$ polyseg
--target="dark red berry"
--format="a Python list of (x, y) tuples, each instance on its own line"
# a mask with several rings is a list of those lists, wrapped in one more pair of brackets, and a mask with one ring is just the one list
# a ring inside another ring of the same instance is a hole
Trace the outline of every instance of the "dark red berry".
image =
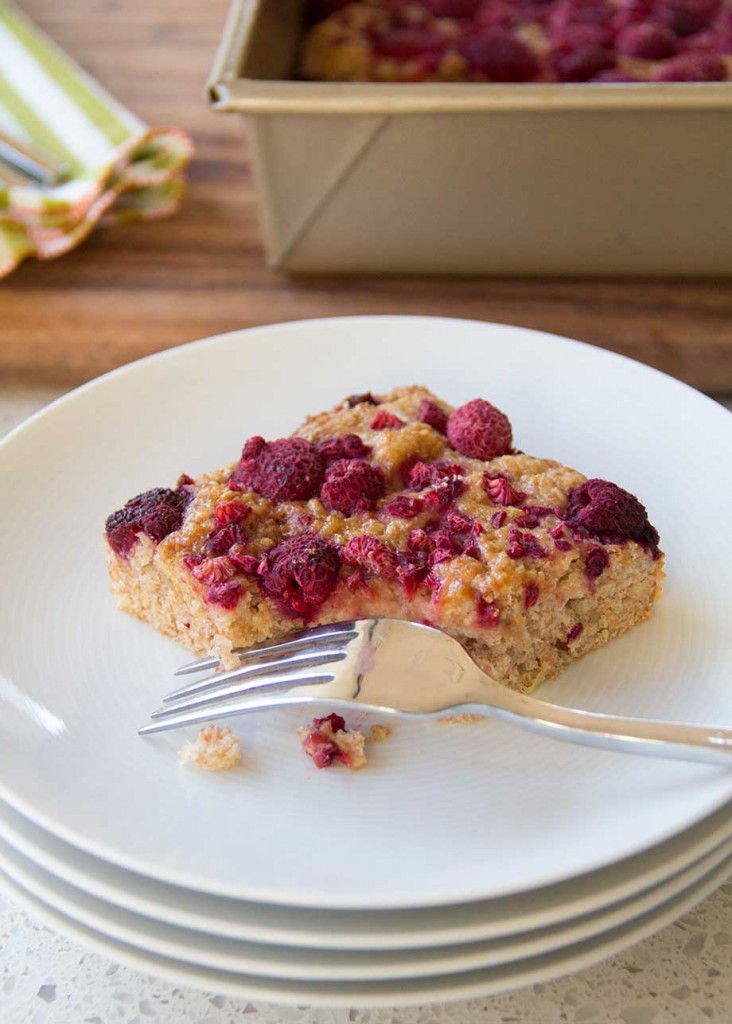
[(513, 527), (509, 528), (507, 552), (508, 557), (514, 559), (526, 558), (537, 559), (542, 559), (548, 557), (548, 551), (537, 540), (531, 533), (521, 531)]
[(616, 45), (618, 53), (630, 57), (655, 61), (664, 59), (673, 56), (677, 50), (677, 40), (672, 31), (666, 26), (655, 24), (634, 24), (623, 30), (618, 36)]
[(418, 411), (417, 416), (418, 421), (426, 424), (432, 427), (440, 433), (445, 434), (447, 429), (448, 416), (440, 406), (432, 400), (426, 398), (421, 401)]
[(494, 504), (505, 506), (518, 506), (526, 497), (526, 493), (515, 490), (506, 476), (499, 474), (493, 475), (486, 472), (483, 476), (483, 489)]
[(479, 72), (492, 82), (528, 82), (538, 77), (540, 68), (537, 58), (527, 46), (505, 29), (496, 27), (472, 29), (465, 35), (459, 47), (459, 51), (473, 69)]
[(357, 512), (373, 509), (375, 503), (385, 493), (385, 482), (383, 474), (379, 468), (357, 459), (338, 461), (329, 468), (320, 492), (321, 502), (330, 510), (349, 516)]
[(659, 82), (702, 82), (723, 81), (727, 77), (725, 61), (717, 54), (698, 51), (692, 51), (675, 56), (656, 67), (652, 74), (652, 80)]
[(402, 494), (395, 497), (384, 507), (383, 511), (387, 516), (406, 519), (413, 518), (421, 513), (424, 509), (424, 503), (422, 499), (411, 495)]
[(509, 420), (501, 411), (483, 399), (476, 399), (455, 410), (448, 419), (447, 436), (452, 446), (463, 455), (478, 459), (490, 459), (508, 453), (512, 445), (512, 432)]
[(402, 475), (406, 485), (411, 488), (418, 491), (462, 475), (464, 471), (459, 464), (442, 461), (428, 463), (421, 461), (411, 464), (407, 467), (402, 467)]
[(707, 27), (714, 16), (719, 6), (719, 0), (654, 0), (654, 15), (660, 22), (668, 27), (675, 36), (686, 37), (694, 35)]
[(232, 500), (218, 505), (215, 509), (214, 514), (217, 524), (222, 526), (232, 524), (240, 523), (244, 521), (251, 510), (250, 506), (238, 500)]
[(238, 570), (233, 561), (228, 556), (224, 555), (205, 559), (196, 565), (190, 567), (193, 576), (199, 581), (205, 584), (223, 583), (235, 576)]
[(156, 542), (160, 542), (168, 535), (181, 527), (186, 509), (192, 498), (191, 489), (187, 484), (176, 490), (161, 488), (156, 488), (138, 495), (129, 501), (120, 509), (108, 516), (104, 526), (108, 542), (117, 555), (125, 559), (129, 558), (138, 536), (142, 532)]
[[(323, 478), (325, 464), (322, 456), (315, 446), (303, 438), (293, 437), (260, 444), (261, 438), (250, 439), (245, 446), (243, 457), (232, 476), (231, 485), (236, 489), (250, 488), (272, 501), (306, 501), (317, 494)], [(257, 454), (246, 455), (248, 447)]]
[(422, 6), (436, 18), (466, 18), (473, 17), (483, 4), (484, 0), (422, 0)]
[(606, 550), (600, 547), (593, 547), (588, 553), (585, 559), (584, 567), (585, 575), (591, 579), (596, 579), (602, 574), (609, 564), (609, 556)]
[(585, 82), (597, 77), (601, 73), (613, 68), (615, 64), (615, 58), (610, 49), (604, 46), (595, 44), (573, 45), (559, 44), (552, 51), (552, 60), (557, 77), (561, 82)]
[(349, 408), (353, 408), (360, 404), (368, 403), (369, 404), (378, 405), (381, 403), (369, 392), (366, 393), (356, 394), (349, 396), (344, 400), (344, 404)]
[(380, 409), (375, 414), (370, 423), (370, 428), (374, 430), (387, 429), (398, 429), (404, 426), (404, 421), (397, 416), (385, 410)]
[(258, 570), (263, 590), (274, 599), (286, 615), (309, 620), (335, 589), (340, 567), (340, 554), (336, 547), (316, 534), (306, 533), (284, 541), (265, 554), (260, 562)]
[(649, 524), (645, 508), (637, 498), (615, 484), (601, 479), (590, 479), (571, 492), (565, 516), (569, 523), (578, 525), (589, 533), (609, 542), (626, 539), (639, 540)]
[(395, 552), (385, 543), (376, 537), (366, 534), (351, 538), (344, 548), (342, 554), (343, 559), (346, 564), (360, 568), (370, 575), (385, 579), (394, 579), (397, 575), (397, 558)]
[(524, 606), (527, 610), (532, 607), (538, 602), (539, 594), (540, 593), (538, 584), (534, 582), (530, 582), (525, 585), (524, 592)]
[(566, 638), (565, 643), (570, 644), (579, 637), (583, 631), (583, 624), (580, 622), (576, 622), (571, 628), (568, 632)]
[(335, 713), (322, 718), (315, 718), (310, 728), (302, 739), (302, 747), (319, 769), (326, 768), (336, 761), (349, 765), (350, 760), (347, 754), (338, 747), (334, 740), (334, 734), (347, 731), (345, 720)]
[(246, 534), (239, 523), (230, 523), (230, 524), (213, 529), (202, 545), (202, 553), (206, 555), (226, 555), (233, 544), (246, 544), (247, 540)]
[(372, 449), (363, 442), (357, 435), (349, 434), (337, 438), (320, 442), (316, 446), (327, 464), (346, 459), (364, 459), (368, 457)]
[(445, 50), (447, 43), (446, 37), (430, 27), (424, 26), (407, 26), (403, 27), (395, 27), (377, 38), (374, 43), (374, 49), (377, 56), (405, 62), (432, 53), (441, 53)]
[(476, 614), (478, 625), (485, 628), (495, 628), (499, 626), (500, 622), (500, 611), (495, 602), (486, 602), (484, 598), (480, 597), (477, 603)]
[(492, 514), (491, 519), (491, 524), (495, 530), (502, 527), (507, 519), (507, 513), (504, 508)]
[(230, 580), (222, 583), (213, 583), (207, 590), (206, 598), (209, 602), (221, 605), (224, 609), (231, 610), (236, 607), (244, 589), (242, 585), (234, 580)]

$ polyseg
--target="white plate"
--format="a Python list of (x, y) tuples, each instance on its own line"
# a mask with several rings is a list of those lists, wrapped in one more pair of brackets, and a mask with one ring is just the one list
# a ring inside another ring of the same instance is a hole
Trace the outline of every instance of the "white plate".
[(719, 468), (732, 464), (732, 420), (725, 409), (666, 376), (607, 352), (534, 332), (467, 321), (391, 317), (302, 322), (245, 332), (160, 354), (98, 380), (63, 399), (9, 436), (0, 449), (5, 523), (0, 539), (0, 664), (6, 697), (16, 696), (17, 711), (4, 710), (0, 750), (0, 796), (60, 837), (113, 863), (176, 884), (240, 898), (310, 907), (395, 908), (491, 898), (551, 884), (644, 850), (704, 817), (732, 796), (732, 773), (714, 767), (642, 759), (556, 743), (495, 722), (461, 730), (421, 724), (401, 725), (390, 742), (373, 749), (370, 770), (318, 772), (306, 762), (293, 733), (302, 713), (269, 713), (239, 722), (245, 755), (244, 768), (221, 778), (179, 769), (174, 759), (182, 734), (139, 740), (135, 730), (171, 684), (170, 672), (185, 656), (178, 646), (118, 612), (107, 592), (99, 535), (106, 514), (139, 490), (228, 462), (248, 434), (282, 435), (310, 411), (328, 406), (347, 393), (421, 380), (456, 403), (482, 394), (510, 413), (518, 446), (621, 483), (646, 501), (668, 554), (668, 592), (652, 621), (577, 665), (542, 690), (544, 698), (612, 712), (732, 725), (732, 648), (725, 637), (732, 596), (732, 552), (727, 542), (732, 479)]
[(642, 915), (671, 900), (732, 857), (731, 839), (681, 872), (637, 896), (599, 912), (556, 926), (522, 933), (502, 939), (417, 950), (391, 950), (379, 952), (320, 950), (258, 944), (212, 936), (203, 932), (180, 928), (118, 908), (58, 879), (29, 860), (11, 846), (0, 840), (0, 870), (30, 893), (81, 924), (150, 953), (170, 957), (207, 968), (287, 980), (342, 982), (422, 978), (508, 964), (554, 951), (607, 932)]
[(732, 835), (732, 807), (727, 806), (704, 821), (664, 843), (620, 863), (554, 886), (511, 897), (430, 909), (395, 911), (322, 911), (232, 900), (168, 885), (121, 869), (78, 850), (42, 830), (0, 802), (0, 838), (48, 873), (101, 900), (152, 919), (218, 937), (308, 949), (359, 951), (421, 949), (487, 940), (506, 939), (521, 933), (577, 921), (594, 912), (635, 898), (694, 865), (729, 842)]
[(311, 982), (264, 979), (254, 975), (208, 968), (145, 952), (135, 945), (116, 941), (103, 932), (84, 926), (35, 897), (0, 871), (0, 883), (14, 899), (56, 931), (134, 969), (157, 975), (179, 985), (194, 986), (212, 992), (285, 1004), (340, 1007), (400, 1007), (494, 995), (550, 980), (591, 966), (646, 938), (693, 908), (726, 879), (732, 866), (729, 859), (671, 900), (638, 918), (607, 933), (560, 950), (509, 964), (460, 973), (420, 978), (364, 982)]

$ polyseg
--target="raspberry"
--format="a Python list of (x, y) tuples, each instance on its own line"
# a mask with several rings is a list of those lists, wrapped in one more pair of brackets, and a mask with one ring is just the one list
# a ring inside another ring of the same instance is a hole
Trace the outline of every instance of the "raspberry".
[(214, 515), (217, 523), (222, 526), (240, 523), (245, 519), (251, 510), (251, 507), (242, 502), (236, 500), (232, 500), (219, 505), (215, 508)]
[(496, 28), (473, 29), (465, 35), (459, 49), (472, 68), (479, 72), (492, 82), (527, 82), (539, 77), (540, 66), (532, 51), (506, 29)]
[(397, 416), (385, 410), (378, 410), (372, 419), (369, 427), (374, 430), (387, 429), (398, 429), (404, 426), (404, 421)]
[(401, 472), (407, 486), (418, 491), (452, 478), (462, 476), (464, 470), (459, 464), (442, 461), (431, 463), (419, 461), (402, 468)]
[(486, 602), (484, 598), (480, 597), (477, 603), (476, 614), (478, 625), (485, 628), (495, 628), (499, 626), (500, 622), (500, 611), (495, 602)]
[(397, 556), (398, 567), (396, 572), (405, 593), (408, 598), (412, 597), (419, 583), (425, 581), (429, 572), (428, 556), (423, 551), (398, 551)]
[(379, 57), (383, 57), (398, 61), (408, 61), (414, 58), (420, 58), (427, 53), (434, 52), (441, 53), (446, 47), (447, 39), (438, 32), (428, 27), (419, 26), (395, 27), (376, 40), (374, 48)]
[(426, 398), (421, 401), (417, 415), (417, 420), (430, 426), (442, 434), (446, 434), (448, 417), (444, 410), (433, 401)]
[(552, 60), (558, 79), (563, 82), (583, 82), (588, 81), (613, 68), (615, 64), (615, 58), (607, 47), (593, 43), (578, 45), (565, 43), (557, 45), (552, 51)]
[(360, 535), (349, 540), (342, 553), (344, 562), (349, 565), (359, 567), (374, 576), (386, 579), (394, 579), (397, 575), (397, 558), (395, 552), (386, 544), (379, 539), (370, 535)]
[(208, 589), (206, 597), (210, 603), (220, 604), (224, 609), (231, 610), (235, 608), (243, 592), (243, 588), (241, 584), (233, 580), (221, 583), (213, 583)]
[(359, 511), (366, 511), (372, 509), (375, 503), (385, 493), (385, 481), (380, 469), (360, 460), (353, 459), (338, 461), (328, 469), (320, 494), (321, 501), (329, 509), (349, 516)]
[(476, 399), (455, 410), (448, 419), (447, 436), (452, 446), (462, 454), (471, 458), (490, 459), (509, 452), (512, 444), (512, 432), (510, 423), (505, 415), (489, 403), (481, 399)]
[(506, 509), (501, 509), (493, 514), (491, 517), (491, 524), (494, 529), (498, 529), (502, 527), (506, 521), (507, 515)]
[[(348, 397), (344, 400), (344, 404), (349, 408), (353, 408), (360, 404), (366, 403), (374, 405), (378, 405), (381, 403), (369, 392), (365, 393), (355, 394)], [(348, 2), (352, 2), (352, 0), (348, 0)]]
[(244, 447), (243, 456), (231, 479), (231, 488), (239, 490), (249, 488), (275, 502), (291, 500), (305, 501), (316, 495), (322, 481), (324, 470), (324, 460), (314, 445), (302, 438), (295, 437), (264, 443), (261, 438), (250, 439)]
[(409, 531), (407, 542), (407, 546), (410, 551), (429, 551), (432, 545), (431, 544), (429, 536), (425, 530), (421, 528), (414, 528)]
[(215, 583), (223, 583), (235, 576), (237, 572), (237, 567), (231, 559), (225, 555), (206, 559), (198, 564), (190, 567), (193, 576), (199, 581), (208, 585)]
[(514, 527), (509, 527), (507, 554), (510, 559), (519, 559), (525, 557), (533, 559), (542, 559), (548, 557), (548, 552), (530, 533), (522, 532)]
[(572, 642), (580, 636), (583, 631), (583, 624), (580, 622), (574, 624), (568, 632), (566, 638), (565, 642), (568, 644)]
[(276, 601), (284, 614), (294, 618), (301, 618), (307, 621), (327, 599), (335, 588), (340, 568), (340, 554), (336, 547), (316, 534), (304, 533), (281, 543), (264, 555), (258, 567), (262, 589)]
[(568, 506), (564, 516), (570, 524), (579, 526), (600, 539), (611, 542), (625, 539), (640, 540), (649, 525), (646, 510), (636, 497), (613, 483), (599, 479), (590, 479), (570, 492)]
[(398, 495), (393, 499), (384, 507), (383, 512), (390, 517), (410, 519), (420, 514), (424, 509), (424, 504), (421, 498), (402, 494), (404, 495)]
[(108, 516), (105, 523), (105, 530), (109, 544), (118, 556), (128, 560), (140, 532), (144, 533), (154, 541), (159, 542), (182, 525), (185, 511), (192, 497), (189, 485), (183, 485), (178, 489), (156, 488), (138, 495), (126, 503), (123, 508), (116, 511)]
[(653, 71), (652, 80), (660, 82), (700, 82), (723, 81), (726, 77), (726, 66), (724, 60), (716, 54), (712, 53), (691, 51), (674, 57), (660, 65)]
[(556, 36), (573, 26), (607, 26), (613, 18), (614, 7), (604, 0), (562, 0), (555, 4), (549, 19), (549, 25), (551, 36)]
[(256, 576), (260, 559), (253, 555), (247, 554), (242, 545), (234, 545), (230, 551), (228, 556), (238, 571), (252, 576)]
[(657, 0), (654, 4), (654, 15), (678, 37), (687, 37), (701, 31), (707, 27), (714, 16), (719, 6), (719, 0)]
[(662, 25), (646, 24), (630, 25), (619, 34), (616, 45), (618, 53), (626, 56), (654, 61), (663, 59), (673, 56), (677, 50), (677, 43), (676, 38), (669, 28)]
[(534, 582), (530, 582), (526, 584), (524, 591), (524, 606), (527, 610), (535, 605), (538, 601), (540, 591), (539, 590), (539, 586)]
[(481, 6), (484, 0), (423, 0), (423, 5), (435, 18), (466, 18), (473, 17)]
[(501, 474), (492, 475), (488, 473), (484, 473), (482, 482), (484, 490), (494, 504), (505, 506), (518, 506), (525, 498), (527, 494), (514, 489), (507, 477)]
[(357, 435), (349, 434), (337, 438), (320, 442), (317, 445), (318, 450), (325, 461), (327, 465), (343, 459), (364, 459), (368, 457), (372, 449), (363, 442)]
[(588, 553), (585, 559), (584, 568), (585, 575), (591, 579), (596, 579), (602, 574), (609, 564), (609, 557), (606, 551), (600, 547), (593, 547)]
[(320, 718), (313, 719), (313, 727), (316, 729), (322, 729), (325, 724), (329, 723), (333, 733), (341, 731), (348, 732), (344, 718), (340, 715), (336, 713), (332, 713), (328, 715)]
[(208, 536), (202, 546), (202, 553), (206, 555), (226, 555), (233, 544), (246, 544), (247, 536), (239, 523), (232, 523), (215, 529)]
[(439, 482), (430, 490), (425, 493), (424, 498), (425, 504), (434, 511), (441, 514), (447, 511), (458, 497), (466, 491), (468, 486), (466, 482), (458, 477), (450, 477)]

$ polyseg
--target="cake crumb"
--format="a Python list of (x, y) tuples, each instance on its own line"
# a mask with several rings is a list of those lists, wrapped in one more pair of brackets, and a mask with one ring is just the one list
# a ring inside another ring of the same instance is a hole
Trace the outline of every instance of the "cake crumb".
[(390, 737), (392, 733), (392, 729), (388, 726), (381, 724), (376, 724), (371, 726), (367, 739), (367, 742), (372, 743), (379, 743), (383, 742)]
[(463, 713), (458, 715), (443, 717), (436, 720), (439, 723), (451, 725), (459, 725), (474, 724), (485, 719), (484, 715)]
[(297, 730), (304, 750), (312, 759), (317, 768), (325, 768), (338, 761), (352, 770), (360, 770), (367, 762), (364, 750), (366, 740), (362, 732), (348, 730), (343, 717), (334, 713), (322, 718), (315, 718), (310, 727), (302, 727)]
[(221, 727), (213, 725), (201, 729), (195, 742), (184, 744), (179, 753), (179, 763), (184, 764), (191, 762), (208, 771), (224, 771), (229, 770), (239, 765), (241, 761), (241, 754), (239, 738), (233, 733), (230, 727)]

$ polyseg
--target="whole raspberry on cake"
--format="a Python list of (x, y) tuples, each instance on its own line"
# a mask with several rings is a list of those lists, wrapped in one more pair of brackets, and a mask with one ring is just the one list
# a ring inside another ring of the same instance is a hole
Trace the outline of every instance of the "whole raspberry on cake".
[(541, 83), (709, 82), (732, 81), (732, 0), (314, 0), (310, 5), (311, 25), (302, 44), (301, 73), (307, 79), (328, 81)]
[(351, 395), (333, 410), (309, 418), (291, 437), (271, 440), (256, 436), (246, 439), (238, 462), (194, 480), (183, 475), (174, 489), (157, 488), (133, 498), (107, 518), (105, 547), (110, 576), (120, 607), (202, 655), (214, 653), (231, 664), (231, 651), (311, 625), (363, 617), (395, 617), (430, 623), (455, 636), (487, 672), (509, 686), (527, 692), (571, 662), (645, 620), (661, 593), (663, 562), (658, 535), (639, 500), (619, 485), (516, 450), (509, 417), (482, 397), (455, 409), (421, 387), (411, 386), (380, 395)]

